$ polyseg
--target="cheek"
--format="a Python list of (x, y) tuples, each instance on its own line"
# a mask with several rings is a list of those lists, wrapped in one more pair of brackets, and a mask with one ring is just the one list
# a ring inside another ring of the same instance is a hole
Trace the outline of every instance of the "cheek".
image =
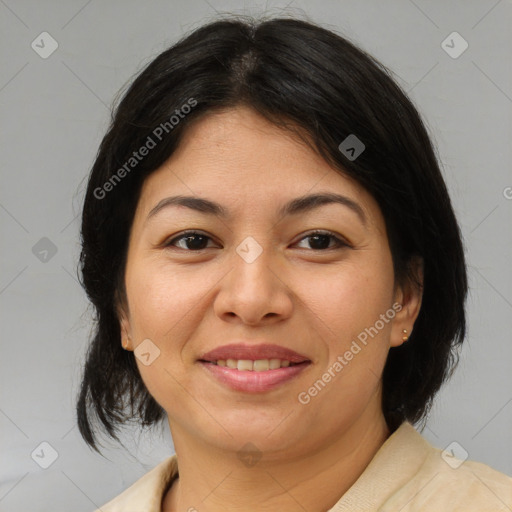
[(334, 348), (338, 349), (354, 338), (366, 328), (373, 326), (380, 316), (386, 312), (392, 305), (394, 280), (391, 257), (381, 253), (380, 257), (374, 257), (369, 254), (356, 258), (334, 270), (333, 273), (317, 281), (314, 287), (309, 285), (305, 292), (308, 302), (309, 309), (314, 312), (321, 322), (316, 322), (321, 326), (322, 338), (335, 344)]
[(158, 356), (148, 365), (144, 364), (143, 358), (134, 357), (143, 381), (151, 396), (167, 411), (172, 408), (168, 401), (172, 397), (173, 408), (177, 403), (186, 408), (188, 395), (178, 383), (185, 381), (186, 375), (183, 370), (182, 352), (187, 341), (192, 335), (202, 316), (201, 299), (212, 285), (202, 279), (203, 273), (191, 271), (187, 272), (165, 261), (148, 259), (134, 262), (126, 270), (126, 285), (130, 311), (130, 322), (135, 348), (144, 340), (149, 339), (156, 348), (151, 348)]
[(340, 377), (338, 384), (343, 383), (345, 389), (353, 388), (355, 393), (370, 392), (378, 383), (388, 354), (390, 333), (395, 311), (392, 307), (394, 284), (394, 277), (391, 256), (381, 252), (381, 258), (377, 258), (370, 264), (366, 264), (354, 269), (345, 277), (338, 296), (338, 313), (329, 320), (339, 335), (339, 341), (330, 347), (330, 365), (338, 363), (337, 367)]
[(174, 329), (181, 329), (188, 323), (180, 321), (192, 312), (195, 316), (201, 305), (201, 299), (209, 288), (208, 281), (204, 279), (204, 273), (186, 271), (167, 264), (163, 261), (158, 261), (132, 267), (131, 271), (127, 272), (126, 279), (127, 292), (129, 299), (131, 322), (135, 337), (139, 339), (148, 338), (157, 340), (172, 339), (172, 333)]

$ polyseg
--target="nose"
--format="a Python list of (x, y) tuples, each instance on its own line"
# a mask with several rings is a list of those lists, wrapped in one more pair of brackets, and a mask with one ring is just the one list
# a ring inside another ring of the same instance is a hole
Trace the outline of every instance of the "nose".
[(220, 283), (220, 290), (215, 299), (214, 308), (216, 315), (224, 321), (239, 322), (252, 326), (261, 325), (267, 325), (280, 322), (291, 316), (293, 308), (292, 291), (286, 281), (285, 274), (279, 267), (276, 256), (270, 248), (263, 248), (262, 252), (253, 262), (248, 262), (235, 252), (230, 260), (231, 269)]

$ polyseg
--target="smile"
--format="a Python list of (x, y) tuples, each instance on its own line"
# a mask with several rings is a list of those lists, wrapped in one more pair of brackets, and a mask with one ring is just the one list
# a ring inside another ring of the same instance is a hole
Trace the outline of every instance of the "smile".
[(249, 393), (260, 393), (272, 390), (296, 377), (312, 363), (307, 357), (288, 348), (275, 344), (258, 344), (250, 343), (245, 340), (237, 340), (236, 342), (221, 346), (200, 355), (197, 361), (210, 378), (231, 390)]
[(241, 359), (230, 359), (224, 360), (222, 359), (212, 362), (218, 366), (225, 367), (242, 371), (266, 371), (293, 366), (300, 363), (294, 363), (288, 360), (283, 360), (274, 358), (272, 359), (261, 359), (257, 360)]

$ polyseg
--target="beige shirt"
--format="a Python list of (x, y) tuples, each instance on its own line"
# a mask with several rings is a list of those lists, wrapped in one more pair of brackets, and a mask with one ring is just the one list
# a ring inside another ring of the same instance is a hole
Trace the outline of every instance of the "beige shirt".
[[(512, 512), (512, 478), (483, 464), (467, 460), (463, 462), (451, 456), (450, 451), (443, 454), (441, 450), (434, 447), (419, 434), (410, 423), (405, 422), (389, 437), (357, 480), (328, 512), (364, 512), (368, 511), (391, 512), (442, 512), (446, 511), (475, 512)], [(175, 455), (165, 460), (142, 477), (122, 493), (95, 512), (160, 512), (163, 496), (170, 483), (178, 476), (178, 463)]]

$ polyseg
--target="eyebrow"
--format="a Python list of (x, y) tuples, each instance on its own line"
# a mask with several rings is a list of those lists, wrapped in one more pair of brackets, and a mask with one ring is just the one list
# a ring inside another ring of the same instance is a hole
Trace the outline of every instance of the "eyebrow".
[[(308, 195), (296, 198), (290, 201), (278, 210), (278, 215), (281, 217), (295, 215), (308, 212), (328, 204), (340, 204), (350, 209), (358, 216), (362, 223), (366, 226), (367, 222), (366, 216), (361, 206), (353, 200), (345, 196), (327, 192)], [(211, 215), (226, 219), (230, 216), (228, 211), (220, 204), (207, 199), (191, 196), (185, 196), (180, 195), (163, 198), (148, 214), (146, 221), (164, 209), (173, 206), (182, 206), (204, 214)]]

